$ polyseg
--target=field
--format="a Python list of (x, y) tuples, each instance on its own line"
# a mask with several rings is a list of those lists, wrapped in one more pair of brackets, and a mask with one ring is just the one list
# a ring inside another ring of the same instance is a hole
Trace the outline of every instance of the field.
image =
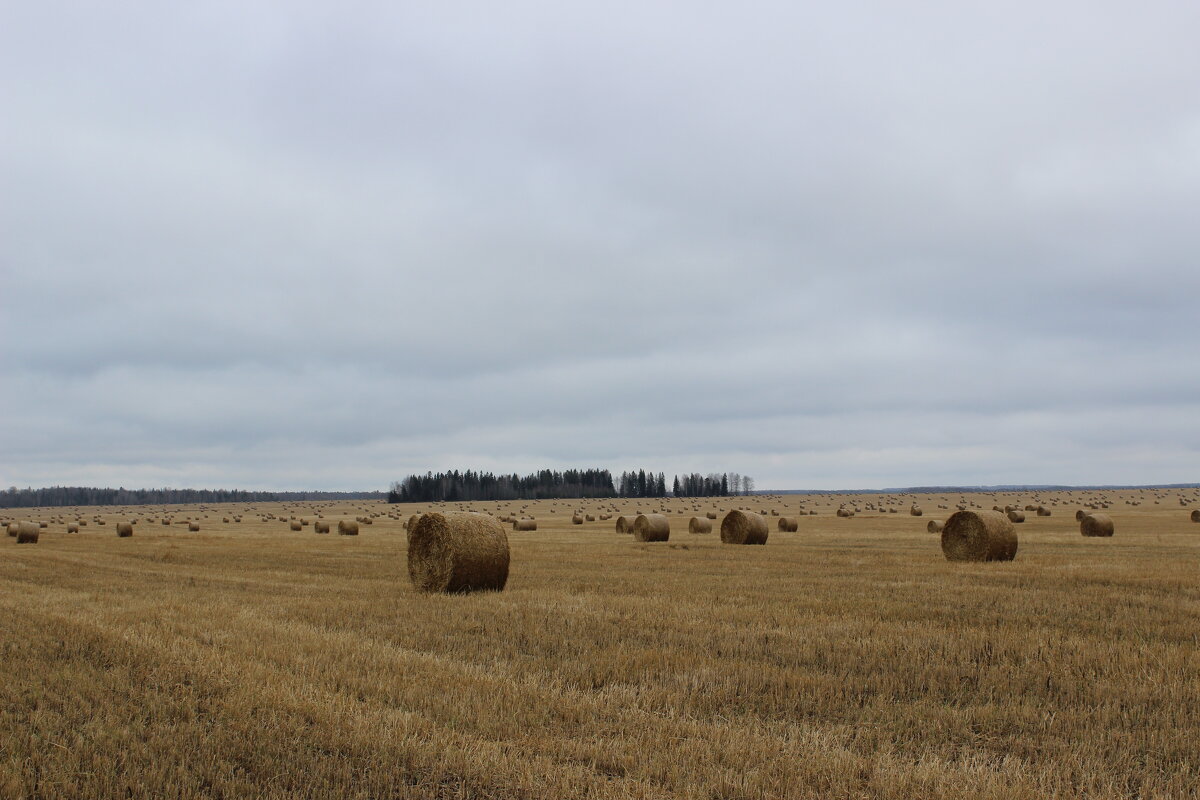
[[(948, 563), (926, 522), (948, 517), (961, 496), (795, 496), (665, 501), (673, 515), (670, 542), (640, 544), (614, 531), (614, 519), (571, 525), (571, 512), (656, 511), (664, 501), (578, 501), (467, 504), (500, 516), (527, 506), (539, 530), (509, 533), (513, 570), (504, 593), (420, 595), (407, 580), (405, 518), (430, 506), (306, 503), (279, 505), (14, 510), (10, 518), (49, 521), (35, 546), (0, 538), (0, 798), (398, 797), (429, 798), (1176, 798), (1197, 796), (1200, 781), (1200, 526), (1187, 517), (1198, 495), (1171, 491), (962, 496), (976, 505), (1046, 503), (1053, 514), (1017, 524), (1021, 547), (1013, 563)], [(794, 516), (802, 502), (819, 513), (800, 517), (795, 534), (772, 529), (766, 547), (722, 545), (718, 534), (690, 535), (691, 515), (743, 506)], [(1117, 525), (1112, 539), (1082, 538), (1073, 514), (1082, 503), (1102, 500)], [(317, 518), (335, 522), (332, 535), (289, 530), (288, 517)], [(336, 535), (336, 520), (369, 516), (358, 537)], [(117, 538), (115, 524), (138, 518), (132, 538)], [(852, 519), (833, 515), (842, 502), (860, 507)], [(65, 531), (76, 517), (90, 523), (75, 535)], [(925, 516), (908, 515), (915, 498)]]

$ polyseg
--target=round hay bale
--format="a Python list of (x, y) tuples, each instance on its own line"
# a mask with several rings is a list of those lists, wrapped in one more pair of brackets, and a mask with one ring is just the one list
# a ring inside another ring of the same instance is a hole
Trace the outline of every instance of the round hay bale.
[(1092, 513), (1084, 516), (1080, 523), (1080, 529), (1081, 535), (1088, 537), (1109, 537), (1113, 536), (1115, 530), (1113, 521), (1108, 515), (1096, 513)]
[(1036, 510), (1036, 515), (1040, 517), (1049, 517), (1052, 513), (1050, 509), (1043, 506), (1039, 506)]
[(1009, 561), (1014, 559), (1018, 548), (1018, 538), (1014, 526), (1002, 512), (982, 511), (959, 511), (949, 517), (942, 529), (941, 542), (943, 553), (948, 561)]
[(583, 517), (578, 514), (573, 514), (570, 522), (574, 525), (583, 525), (584, 521)]
[(632, 533), (632, 527), (637, 515), (620, 515), (615, 522), (616, 532), (621, 533)]
[(292, 521), (288, 524), (291, 531), (301, 531), (303, 526), (302, 526), (301, 522), (297, 521)]
[(314, 524), (314, 532), (320, 534), (326, 534), (330, 533), (330, 523), (327, 521), (316, 521)]
[(513, 522), (513, 530), (518, 531), (537, 531), (537, 523), (535, 519), (526, 519), (518, 519)]
[(632, 531), (635, 541), (644, 542), (651, 542), (668, 541), (670, 533), (670, 526), (669, 521), (663, 514), (639, 514), (633, 521)]
[(1083, 509), (1078, 509), (1075, 515), (1076, 521), (1082, 521), (1088, 512)]
[(944, 527), (944, 523), (935, 519), (930, 519), (927, 524), (927, 532), (932, 533), (941, 533)]
[(133, 526), (127, 522), (119, 522), (116, 526), (116, 532), (118, 537), (125, 538), (133, 536)]
[(714, 511), (708, 511), (706, 514), (706, 518), (710, 520), (717, 520), (717, 513)]
[(778, 520), (778, 530), (784, 532), (798, 532), (798, 520), (795, 518), (781, 516)]
[(17, 544), (30, 543), (37, 543), (40, 536), (40, 527), (36, 522), (22, 521), (16, 523), (17, 529), (15, 535)]
[(923, 515), (923, 510), (918, 506), (914, 504), (910, 508), (910, 515), (918, 517)]
[(67, 533), (79, 533), (79, 525), (74, 523), (67, 525)]
[(339, 520), (337, 527), (339, 535), (348, 536), (355, 536), (359, 534), (359, 525), (357, 521), (345, 520)]
[(845, 518), (849, 518), (854, 516), (855, 512), (852, 510), (844, 508), (839, 508), (836, 513), (836, 516)]
[(200, 526), (198, 522), (188, 522), (188, 528), (189, 532), (197, 532), (200, 530)]
[(1025, 513), (1022, 511), (1014, 509), (1006, 513), (1007, 518), (1014, 523), (1023, 523), (1025, 520)]
[(432, 513), (423, 515), (409, 535), (408, 566), (410, 578), (417, 589), (428, 592), (464, 592), (480, 590), (502, 591), (507, 583), (510, 561), (509, 547), (506, 533), (497, 521), (485, 514), (453, 512), (448, 514)]
[(692, 517), (689, 521), (689, 533), (696, 534), (707, 534), (712, 532), (712, 521), (706, 518)]
[(595, 516), (590, 514), (586, 514), (584, 519), (588, 522), (592, 522), (596, 520)]
[(728, 513), (722, 521), (720, 531), (722, 543), (739, 544), (756, 544), (765, 545), (768, 537), (768, 528), (765, 518), (761, 515), (750, 512), (735, 510)]
[(1190, 520), (1195, 523), (1200, 523), (1200, 509), (1191, 511)]

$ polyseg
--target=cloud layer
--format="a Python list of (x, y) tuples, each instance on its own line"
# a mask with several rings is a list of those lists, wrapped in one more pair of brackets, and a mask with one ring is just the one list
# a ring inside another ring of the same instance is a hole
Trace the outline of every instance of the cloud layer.
[(1192, 41), (1200, 13), (1180, 3), (1018, 3), (987, 10), (940, 2), (804, 9), (778, 2), (706, 10), (686, 3), (401, 5), (210, 4), (188, 9), (152, 4), (25, 4), (0, 12), (0, 80), (8, 121), (0, 130), (0, 368), (0, 484), (376, 489), (412, 471), (468, 466), (518, 472), (549, 465), (750, 473), (761, 488), (858, 487), (944, 483), (1196, 481), (1200, 452), (1200, 382), (1196, 368), (1200, 185), (1200, 57)]

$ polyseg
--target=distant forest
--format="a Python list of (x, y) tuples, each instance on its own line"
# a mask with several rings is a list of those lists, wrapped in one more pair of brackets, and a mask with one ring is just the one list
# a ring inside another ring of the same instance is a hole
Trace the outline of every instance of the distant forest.
[(55, 487), (36, 489), (11, 487), (6, 491), (0, 492), (0, 508), (81, 506), (86, 505), (146, 505), (261, 502), (370, 499), (383, 499), (383, 492), (322, 492), (318, 491), (272, 492), (234, 490), (160, 489), (139, 489), (79, 487)]
[[(420, 502), (448, 502), (627, 497), (635, 498), (668, 496), (665, 472), (625, 471), (615, 480), (608, 469), (595, 469), (558, 471), (546, 469), (526, 476), (504, 475), (468, 470), (411, 475), (392, 484), (387, 496), (389, 503)], [(694, 473), (681, 477), (675, 476), (671, 493), (675, 496), (717, 496), (754, 493), (753, 478), (735, 473), (701, 475)]]

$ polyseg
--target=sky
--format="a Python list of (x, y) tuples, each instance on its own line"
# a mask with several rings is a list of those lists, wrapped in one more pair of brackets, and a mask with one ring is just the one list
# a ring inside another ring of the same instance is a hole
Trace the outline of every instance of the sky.
[(454, 468), (526, 473), (547, 466), (750, 474), (760, 490), (1022, 483), (1145, 484), (1200, 481), (1200, 47), (1200, 3), (1162, 1), (747, 3), (644, 2), (48, 2), (0, 4), (0, 485), (379, 490), (410, 473)]

